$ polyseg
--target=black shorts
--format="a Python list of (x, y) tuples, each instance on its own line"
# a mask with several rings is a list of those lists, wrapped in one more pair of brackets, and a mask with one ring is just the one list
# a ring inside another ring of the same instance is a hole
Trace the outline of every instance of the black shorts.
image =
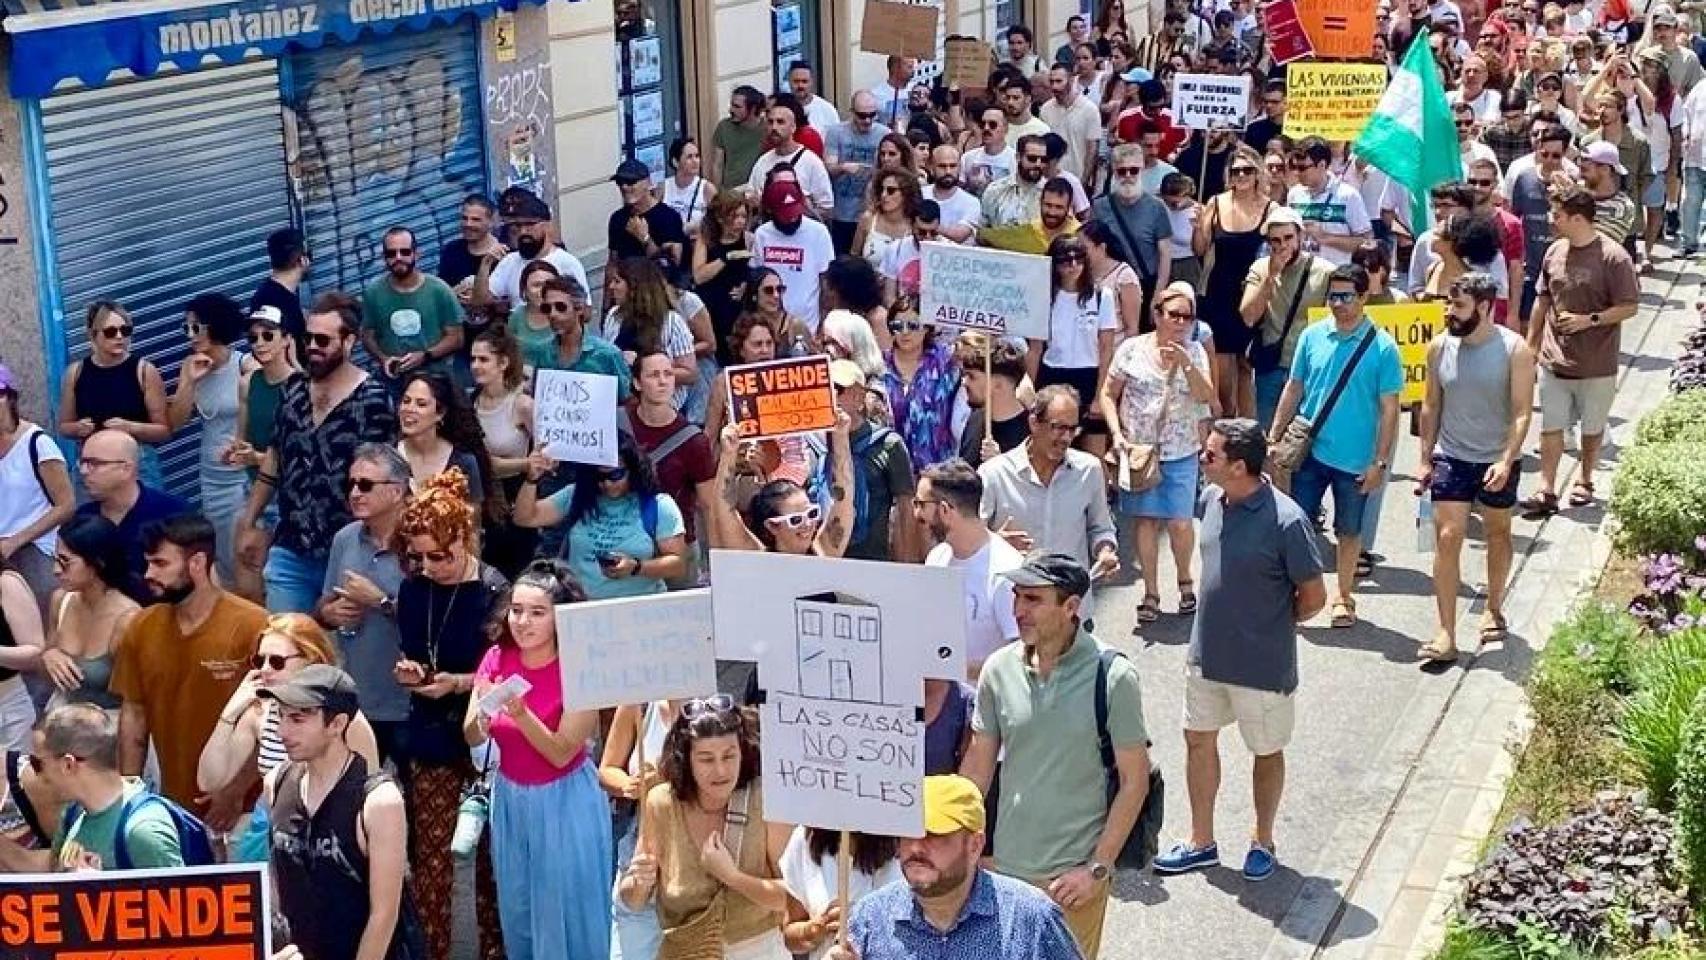
[(1490, 509), (1510, 509), (1516, 505), (1519, 471), (1513, 468), (1502, 489), (1488, 492), (1484, 486), (1485, 475), (1491, 467), (1491, 463), (1476, 463), (1460, 460), (1436, 453), (1433, 457), (1430, 493), (1434, 502), (1474, 502)]

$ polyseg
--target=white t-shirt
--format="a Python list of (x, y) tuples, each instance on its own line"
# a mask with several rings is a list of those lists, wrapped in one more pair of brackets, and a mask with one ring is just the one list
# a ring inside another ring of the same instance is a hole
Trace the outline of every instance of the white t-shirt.
[[(488, 279), (490, 293), (495, 297), (509, 300), (513, 306), (522, 303), (520, 287), (521, 274), (527, 263), (518, 251), (511, 250), (492, 270)], [(562, 276), (574, 278), (591, 297), (592, 292), (584, 267), (576, 257), (561, 247), (554, 247), (541, 258), (552, 264)]]
[(1667, 171), (1673, 131), (1681, 128), (1683, 124), (1683, 112), (1679, 107), (1682, 101), (1673, 99), (1671, 111), (1668, 117), (1655, 106), (1651, 111), (1642, 107), (1638, 98), (1630, 98), (1626, 112), (1628, 125), (1646, 136), (1649, 144), (1651, 172), (1655, 174), (1663, 174)]
[[(935, 201), (941, 209), (941, 227), (970, 226), (974, 231), (981, 225), (982, 209), (978, 198), (963, 188), (956, 187), (951, 195), (945, 199), (939, 196), (933, 188), (925, 193), (927, 198)], [(966, 243), (975, 243), (975, 231), (973, 236), (967, 239)]]
[(1081, 95), (1070, 107), (1062, 106), (1057, 99), (1051, 99), (1040, 108), (1041, 118), (1053, 132), (1058, 133), (1067, 143), (1067, 152), (1061, 162), (1062, 172), (1070, 172), (1081, 179), (1086, 175), (1088, 164), (1094, 155), (1095, 143), (1104, 136), (1100, 113), (1095, 104)]
[(810, 103), (803, 107), (807, 120), (807, 124), (821, 133), (826, 133), (829, 128), (841, 122), (840, 116), (835, 106), (823, 97), (814, 95)]
[(1000, 536), (991, 535), (984, 546), (964, 560), (955, 557), (949, 543), (940, 543), (931, 549), (925, 561), (926, 566), (964, 569), (963, 585), (966, 617), (966, 643), (965, 658), (969, 669), (980, 664), (1001, 647), (1020, 636), (1013, 610), (1013, 583), (1002, 575), (1023, 565), (1023, 556)]
[[(1486, 86), (1479, 95), (1466, 101), (1473, 108), (1475, 120), (1481, 124), (1488, 125), (1500, 122), (1502, 97), (1498, 90)], [(1448, 93), (1448, 103), (1466, 102), (1461, 89), (1454, 89)]]
[(909, 235), (887, 244), (877, 272), (886, 279), (896, 282), (899, 292), (917, 296), (921, 279), (921, 248), (916, 238)]
[[(1297, 211), (1306, 223), (1319, 223), (1326, 234), (1336, 236), (1369, 235), (1373, 229), (1361, 193), (1338, 177), (1328, 179), (1322, 191), (1316, 194), (1301, 184), (1292, 187), (1287, 196), (1287, 205)], [(1315, 254), (1336, 266), (1350, 263), (1351, 253), (1323, 246)]]
[[(795, 827), (778, 862), (783, 881), (790, 894), (802, 904), (810, 916), (818, 916), (837, 900), (839, 892), (837, 859), (833, 854), (814, 861), (811, 856), (805, 827)], [(903, 879), (899, 861), (892, 858), (876, 875), (868, 875), (855, 868), (850, 871), (848, 899), (851, 903), (878, 888)], [(807, 955), (813, 960), (820, 960), (827, 956), (832, 938)]]
[(753, 265), (772, 268), (779, 274), (786, 288), (783, 295), (784, 306), (788, 313), (800, 319), (815, 333), (821, 318), (818, 305), (819, 277), (835, 257), (833, 243), (827, 228), (813, 219), (804, 218), (793, 235), (783, 233), (773, 222), (765, 222), (754, 232)]
[(716, 186), (703, 177), (698, 177), (686, 187), (681, 187), (673, 175), (664, 180), (663, 203), (673, 209), (681, 216), (684, 228), (690, 230), (698, 225), (717, 190)]
[(967, 190), (979, 194), (991, 183), (1011, 175), (1015, 164), (1015, 152), (1010, 146), (993, 155), (981, 146), (962, 155), (960, 167), (960, 180)]
[[(1517, 179), (1524, 173), (1536, 169), (1537, 160), (1531, 152), (1517, 158), (1504, 173), (1501, 182), (1501, 191), (1503, 196), (1510, 197)], [(1561, 161), (1561, 170), (1573, 179), (1579, 177), (1579, 167), (1567, 157)]]
[(901, 88), (896, 88), (885, 82), (873, 86), (869, 92), (876, 101), (878, 112), (878, 121), (892, 129), (897, 129), (897, 125), (911, 114), (908, 106), (911, 84)]
[[(0, 536), (11, 536), (31, 525), (52, 509), (52, 504), (46, 495), (33, 467), (30, 449), (33, 444), (37, 462), (65, 462), (65, 457), (53, 439), (33, 423), (20, 423), (15, 442), (0, 461)], [(57, 528), (48, 531), (33, 542), (43, 553), (52, 555), (57, 545)]]
[(1114, 298), (1098, 288), (1087, 302), (1081, 304), (1077, 292), (1061, 291), (1056, 294), (1051, 309), (1049, 335), (1042, 362), (1055, 369), (1073, 369), (1096, 368), (1100, 364), (1099, 332), (1104, 331), (1118, 331), (1118, 322), (1114, 310)]
[(805, 146), (799, 146), (793, 154), (780, 155), (774, 150), (767, 150), (755, 161), (747, 186), (753, 197), (761, 197), (770, 171), (779, 165), (791, 163), (802, 192), (806, 195), (811, 206), (826, 216), (834, 207), (833, 185), (822, 159)]
[(1016, 149), (1019, 140), (1025, 135), (1043, 136), (1050, 132), (1050, 126), (1041, 119), (1035, 116), (1029, 116), (1022, 123), (1016, 124), (1009, 122), (1006, 134), (1005, 144), (1008, 149)]

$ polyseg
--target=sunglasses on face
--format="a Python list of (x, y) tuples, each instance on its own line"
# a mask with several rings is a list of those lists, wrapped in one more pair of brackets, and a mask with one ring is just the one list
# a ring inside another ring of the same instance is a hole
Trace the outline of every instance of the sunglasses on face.
[(887, 325), (891, 335), (909, 334), (921, 332), (924, 328), (924, 324), (917, 320), (890, 320)]
[(779, 284), (767, 285), (759, 287), (759, 292), (766, 295), (779, 296), (785, 292), (786, 286)]
[(792, 513), (778, 515), (767, 519), (767, 523), (775, 526), (784, 527), (790, 530), (798, 530), (816, 524), (821, 516), (821, 508), (815, 504), (804, 510)]
[(330, 346), (340, 338), (331, 335), (316, 333), (309, 333), (306, 337), (309, 344), (314, 347), (323, 348)]
[(981, 122), (981, 127), (986, 130), (994, 130), (998, 129), (1000, 125), (1000, 121), (986, 121)]
[(892, 184), (888, 184), (879, 189), (879, 195), (887, 196), (890, 195), (897, 195), (901, 193), (901, 188)]
[(371, 493), (376, 487), (392, 485), (397, 481), (383, 480), (377, 480), (359, 477), (351, 477), (348, 482), (349, 489), (364, 494)]
[(1132, 167), (1122, 166), (1115, 168), (1114, 172), (1116, 176), (1125, 178), (1138, 177), (1142, 174), (1142, 167)]
[(185, 321), (183, 328), (187, 336), (192, 337), (199, 336), (205, 328), (202, 324), (196, 321)]
[(1471, 187), (1490, 188), (1495, 185), (1495, 181), (1491, 179), (1475, 178), (1471, 178), (1466, 181)]
[(628, 476), (628, 472), (626, 468), (614, 468), (616, 469), (601, 470), (599, 474), (599, 482), (604, 483), (617, 483), (626, 480)]
[(1343, 305), (1353, 302), (1356, 298), (1356, 294), (1348, 292), (1329, 292), (1326, 298), (1328, 303), (1336, 305)]
[(129, 324), (121, 324), (102, 328), (98, 333), (104, 338), (110, 340), (116, 340), (130, 338), (135, 328)]
[(550, 314), (561, 314), (566, 315), (572, 312), (573, 305), (569, 303), (561, 301), (546, 301), (540, 305), (543, 313)]
[(725, 714), (733, 711), (735, 706), (732, 697), (726, 694), (718, 694), (708, 697), (692, 699), (683, 704), (681, 708), (681, 713), (684, 718), (691, 720), (703, 715), (714, 714)]
[(1249, 166), (1240, 166), (1231, 168), (1229, 172), (1232, 177), (1254, 176), (1258, 173), (1257, 168)]
[(282, 671), (291, 660), (304, 658), (299, 653), (287, 656), (274, 654), (268, 655), (257, 653), (250, 658), (251, 668), (257, 670), (268, 667), (275, 671)]
[(424, 552), (420, 552), (411, 550), (406, 552), (406, 559), (413, 565), (419, 565), (424, 561), (441, 564), (451, 559), (452, 555), (451, 551), (442, 549)]
[(1473, 125), (1473, 121), (1468, 119), (1459, 119), (1454, 121), (1455, 127), (1462, 129), (1471, 127)]
[(1195, 314), (1191, 311), (1171, 309), (1161, 311), (1163, 317), (1170, 320), (1182, 322), (1188, 322), (1195, 320)]
[(1077, 263), (1083, 263), (1085, 259), (1085, 253), (1077, 251), (1071, 251), (1054, 256), (1054, 262), (1061, 265)]
[(856, 119), (863, 121), (873, 121), (878, 115), (877, 111), (863, 112), (856, 112), (853, 114)]
[(382, 252), (386, 260), (410, 257), (414, 253), (413, 248), (387, 248)]
[(268, 343), (276, 342), (281, 335), (279, 331), (271, 329), (264, 329), (262, 330), (251, 331), (250, 338), (251, 342)]

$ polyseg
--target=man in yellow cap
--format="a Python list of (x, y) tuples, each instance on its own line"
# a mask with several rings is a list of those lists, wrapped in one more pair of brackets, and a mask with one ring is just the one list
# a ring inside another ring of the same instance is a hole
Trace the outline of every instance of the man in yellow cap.
[(832, 949), (828, 960), (1081, 960), (1082, 956), (1057, 905), (1032, 885), (981, 869), (977, 864), (984, 848), (984, 800), (973, 781), (955, 774), (925, 777), (923, 795), (926, 836), (900, 841), (898, 854), (906, 884), (894, 882), (865, 896), (852, 907), (846, 945)]

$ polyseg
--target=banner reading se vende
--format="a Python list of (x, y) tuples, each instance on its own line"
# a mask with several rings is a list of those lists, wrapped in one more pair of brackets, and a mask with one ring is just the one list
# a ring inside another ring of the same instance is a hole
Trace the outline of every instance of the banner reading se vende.
[(1294, 62), (1287, 66), (1287, 107), (1285, 121), (1286, 134), (1293, 139), (1314, 134), (1330, 141), (1355, 141), (1372, 116), (1388, 83), (1387, 69), (1381, 64)]
[(270, 956), (270, 903), (264, 863), (180, 868), (0, 876), (0, 955), (10, 960), (86, 960), (119, 956), (127, 960), (268, 960)]
[(783, 359), (729, 367), (726, 372), (731, 421), (743, 440), (771, 439), (832, 429), (836, 422), (835, 393), (831, 382), (829, 357), (821, 355)]
[[(1393, 336), (1398, 348), (1400, 363), (1404, 373), (1404, 385), (1400, 397), (1400, 405), (1421, 404), (1426, 390), (1428, 345), (1444, 327), (1444, 302), (1435, 301), (1423, 303), (1412, 302), (1388, 305), (1369, 305), (1364, 310), (1370, 321)], [(1329, 307), (1310, 308), (1308, 323), (1331, 321)]]

